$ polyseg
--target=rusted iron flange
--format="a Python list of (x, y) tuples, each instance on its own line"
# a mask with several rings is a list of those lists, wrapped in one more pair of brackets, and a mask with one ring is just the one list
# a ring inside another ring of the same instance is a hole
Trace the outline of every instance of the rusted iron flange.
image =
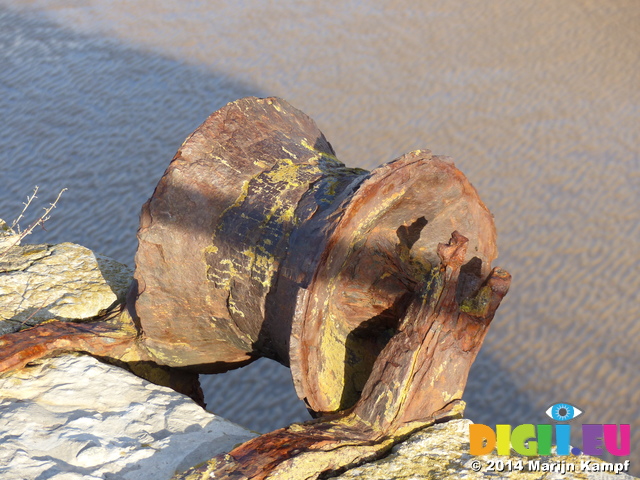
[(447, 242), (454, 230), (470, 239), (462, 271), (463, 281), (460, 296), (470, 295), (489, 273), (492, 261), (497, 255), (495, 243), (496, 235), (492, 217), (469, 182), (447, 157), (434, 156), (428, 151), (415, 151), (374, 170), (350, 199), (328, 241), (311, 284), (301, 297), (293, 324), (291, 367), (297, 392), (314, 412), (327, 413), (344, 410), (358, 399), (375, 361), (381, 350), (395, 333), (409, 303), (440, 263), (437, 252), (438, 244)]

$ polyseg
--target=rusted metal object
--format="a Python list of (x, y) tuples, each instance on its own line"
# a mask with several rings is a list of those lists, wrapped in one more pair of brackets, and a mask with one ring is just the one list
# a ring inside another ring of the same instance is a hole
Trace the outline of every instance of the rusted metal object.
[(306, 287), (317, 270), (324, 243), (341, 213), (340, 208), (366, 176), (366, 171), (347, 168), (337, 160), (331, 147), (311, 119), (281, 100), (250, 98), (232, 103), (215, 113), (185, 141), (157, 186), (152, 198), (143, 206), (136, 259), (135, 282), (131, 294), (132, 315), (139, 323), (145, 339), (145, 347), (164, 364), (172, 366), (197, 366), (200, 371), (221, 371), (265, 355), (288, 365), (290, 333), (295, 316), (297, 289)]
[(240, 479), (315, 479), (379, 457), (406, 435), (420, 428), (461, 414), (463, 406), (460, 400), (470, 367), (480, 348), (494, 314), (510, 284), (510, 275), (499, 268), (493, 269), (475, 294), (462, 300), (459, 293), (469, 288), (464, 268), (469, 240), (455, 231), (448, 245), (441, 244), (436, 248), (441, 262), (417, 291), (397, 327), (398, 331), (390, 340), (376, 360), (361, 397), (352, 408), (319, 420), (294, 425), (261, 436), (182, 474), (175, 476), (173, 480)]
[(135, 313), (152, 356), (171, 366), (196, 366), (201, 371), (220, 371), (265, 355), (292, 367), (296, 389), (312, 411), (322, 414), (344, 410), (357, 400), (379, 351), (393, 334), (415, 291), (439, 262), (436, 252), (438, 243), (446, 242), (455, 229), (472, 241), (465, 263), (478, 270), (466, 275), (472, 292), (496, 255), (492, 217), (464, 176), (447, 160), (419, 150), (371, 172), (347, 168), (336, 159), (332, 148), (310, 118), (278, 99), (245, 99), (234, 103), (214, 114), (184, 143), (143, 210), (136, 263)]
[[(371, 172), (345, 167), (311, 119), (281, 99), (240, 99), (215, 112), (185, 141), (142, 210), (134, 281), (123, 309), (79, 328), (77, 324), (48, 324), (1, 338), (0, 370), (18, 367), (31, 359), (61, 351), (77, 350), (130, 363), (148, 362), (189, 372), (212, 373), (236, 368), (264, 356), (290, 366), (298, 395), (322, 422), (273, 433), (240, 450), (247, 463), (217, 461), (205, 468), (247, 470), (244, 478), (253, 478), (252, 466), (270, 463), (263, 471), (291, 471), (276, 465), (299, 453), (331, 450), (339, 442), (354, 442), (368, 454), (346, 454), (343, 462), (329, 459), (321, 471), (334, 469), (374, 454), (406, 432), (446, 415), (462, 394), (469, 369), (485, 335), (487, 327), (510, 281), (507, 273), (490, 268), (497, 254), (493, 218), (470, 183), (449, 159), (423, 151), (412, 152)], [(263, 452), (262, 461), (250, 452)]]

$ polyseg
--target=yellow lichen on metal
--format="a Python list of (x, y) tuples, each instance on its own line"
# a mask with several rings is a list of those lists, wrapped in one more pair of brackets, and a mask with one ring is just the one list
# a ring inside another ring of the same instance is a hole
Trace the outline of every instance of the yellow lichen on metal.
[[(212, 244), (204, 249), (204, 260), (207, 265), (207, 276), (216, 286), (229, 292), (227, 306), (232, 315), (247, 316), (244, 288), (238, 288), (250, 281), (261, 286), (263, 292), (268, 292), (277, 273), (291, 230), (300, 222), (295, 213), (299, 202), (312, 184), (336, 171), (335, 161), (315, 161), (323, 157), (318, 153), (314, 158), (298, 164), (290, 158), (281, 158), (274, 160), (270, 168), (255, 175), (243, 183), (240, 194), (220, 215), (217, 229), (212, 239)], [(231, 247), (237, 242), (245, 242), (246, 247), (239, 251)]]
[(281, 149), (291, 157), (295, 159), (297, 159), (297, 155), (293, 153), (288, 150), (283, 146), (282, 145)]
[(484, 285), (475, 296), (465, 299), (460, 306), (461, 311), (470, 315), (481, 317), (487, 314), (492, 293), (490, 286)]
[(284, 158), (278, 160), (271, 170), (261, 173), (257, 179), (258, 183), (265, 184), (270, 182), (265, 182), (266, 179), (274, 183), (283, 184), (282, 186), (287, 189), (294, 188), (300, 186), (300, 182), (299, 173), (306, 165), (295, 164), (290, 158)]
[[(249, 264), (247, 268), (251, 273), (251, 278), (257, 281), (265, 287), (271, 287), (271, 275), (274, 270), (275, 258), (271, 255), (262, 247), (258, 245), (244, 250), (242, 253), (249, 259)], [(256, 252), (257, 249), (263, 252), (262, 254)]]
[[(226, 267), (226, 269), (219, 268), (217, 272), (210, 267), (209, 269), (208, 276), (216, 280), (216, 285), (220, 288), (224, 288), (228, 289), (231, 284), (231, 279), (238, 274), (237, 265), (235, 265), (233, 261), (229, 259), (224, 259), (219, 262), (219, 265), (222, 265)], [(218, 248), (214, 246), (210, 246), (212, 251), (215, 249), (214, 253), (218, 251)], [(222, 271), (228, 275), (227, 277), (217, 274)]]
[(336, 156), (317, 149), (314, 146), (310, 145), (307, 139), (302, 139), (300, 143), (303, 147), (317, 154), (318, 155), (314, 158), (318, 160), (320, 156), (325, 159), (330, 161), (339, 163), (340, 165), (344, 165), (337, 158)]
[(244, 202), (248, 195), (249, 190), (250, 180), (247, 180), (242, 183), (241, 190), (240, 194), (232, 204), (223, 211), (220, 217), (224, 216), (227, 212), (231, 210), (239, 207)]
[(321, 336), (318, 340), (318, 345), (322, 355), (319, 369), (317, 375), (317, 381), (320, 388), (317, 390), (324, 395), (326, 404), (324, 407), (327, 411), (338, 411), (342, 409), (341, 401), (343, 392), (345, 388), (345, 362), (346, 348), (344, 342), (346, 338), (345, 332), (341, 332), (337, 331), (338, 323), (332, 311), (325, 311), (325, 319), (321, 332)]

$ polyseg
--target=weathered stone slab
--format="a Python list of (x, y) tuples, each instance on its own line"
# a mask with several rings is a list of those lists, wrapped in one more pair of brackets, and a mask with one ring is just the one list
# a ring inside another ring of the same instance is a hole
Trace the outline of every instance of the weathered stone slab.
[(119, 368), (102, 363), (92, 357), (64, 355), (0, 377), (0, 477), (4, 480), (70, 480), (75, 479), (162, 480), (225, 451), (251, 438), (254, 434), (202, 409), (187, 397), (139, 378)]
[(80, 320), (94, 317), (117, 301), (123, 299), (132, 278), (132, 270), (128, 267), (79, 245), (68, 243), (55, 245), (36, 245), (14, 246), (6, 252), (0, 260), (0, 335), (15, 332), (51, 319), (64, 320)]
[[(543, 457), (525, 457), (488, 455), (476, 457), (469, 455), (469, 419), (459, 419), (432, 426), (418, 432), (402, 443), (395, 446), (390, 455), (383, 459), (349, 470), (336, 478), (342, 480), (352, 479), (367, 480), (408, 480), (455, 479), (478, 480), (502, 478), (529, 480), (568, 480), (573, 479), (596, 480), (629, 480), (636, 478), (622, 473), (615, 475), (604, 472), (581, 471), (581, 460), (588, 460), (593, 469), (600, 461), (592, 457), (557, 456)], [(556, 464), (560, 470), (563, 465), (575, 465), (576, 472), (531, 471), (527, 469), (530, 460), (541, 464), (552, 465)], [(490, 462), (509, 461), (515, 462), (520, 459), (523, 463), (523, 470), (503, 471), (489, 470)], [(474, 467), (481, 466), (480, 471), (475, 471)]]
[(0, 255), (8, 248), (14, 245), (19, 245), (20, 241), (19, 235), (14, 232), (11, 228), (4, 220), (0, 219)]

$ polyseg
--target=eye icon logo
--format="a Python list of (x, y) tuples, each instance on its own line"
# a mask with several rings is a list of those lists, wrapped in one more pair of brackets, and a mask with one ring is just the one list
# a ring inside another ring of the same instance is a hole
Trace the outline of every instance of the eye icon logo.
[(581, 426), (583, 443), (582, 448), (572, 446), (571, 439), (572, 426), (568, 423), (584, 412), (575, 406), (565, 402), (561, 402), (550, 405), (545, 412), (556, 424), (523, 424), (513, 427), (507, 424), (497, 424), (494, 429), (489, 426), (481, 424), (469, 424), (470, 455), (485, 455), (490, 453), (496, 448), (498, 455), (510, 455), (512, 450), (521, 455), (530, 456), (546, 456), (552, 453), (552, 442), (555, 438), (555, 453), (560, 456), (577, 455), (599, 456), (607, 453), (614, 456), (629, 456), (631, 451), (630, 444), (630, 424), (585, 424)]
[(556, 421), (563, 422), (572, 420), (579, 416), (583, 413), (580, 409), (570, 404), (566, 403), (557, 403), (552, 405), (547, 409), (545, 413), (551, 418)]

